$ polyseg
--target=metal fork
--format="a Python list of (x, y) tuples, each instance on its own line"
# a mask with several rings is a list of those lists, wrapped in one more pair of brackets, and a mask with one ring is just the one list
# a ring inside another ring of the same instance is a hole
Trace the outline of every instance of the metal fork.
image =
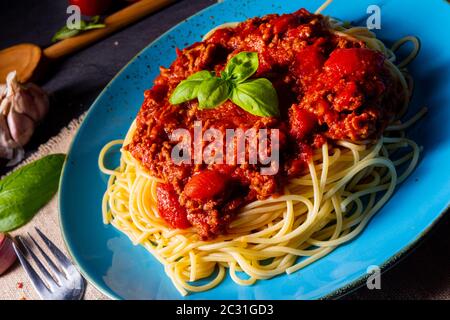
[[(67, 257), (35, 226), (36, 232), (41, 238), (59, 265), (58, 267), (44, 251), (36, 240), (28, 233), (28, 235), (48, 265), (49, 272), (23, 238), (19, 236), (15, 237), (17, 241), (24, 249), (25, 255), (17, 244), (13, 242), (13, 247), (17, 255), (22, 266), (25, 270), (39, 296), (44, 300), (81, 300), (84, 294), (86, 286), (86, 282), (79, 272)], [(40, 272), (42, 276), (42, 279), (26, 259), (26, 255), (31, 256)]]

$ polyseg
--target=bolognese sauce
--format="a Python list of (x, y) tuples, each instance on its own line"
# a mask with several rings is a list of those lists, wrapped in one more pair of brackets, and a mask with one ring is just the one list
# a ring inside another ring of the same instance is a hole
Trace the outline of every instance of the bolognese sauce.
[[(386, 126), (400, 111), (400, 103), (396, 95), (395, 81), (385, 66), (385, 58), (382, 53), (367, 48), (365, 43), (334, 34), (330, 28), (326, 18), (302, 9), (294, 13), (281, 15), (274, 14), (248, 20), (232, 28), (225, 28), (215, 31), (208, 39), (177, 51), (177, 58), (168, 69), (163, 67), (152, 88), (145, 92), (145, 99), (136, 119), (136, 130), (131, 142), (125, 147), (142, 165), (150, 174), (163, 180), (158, 187), (157, 193), (160, 216), (173, 228), (185, 228), (193, 226), (202, 239), (208, 239), (226, 232), (227, 227), (240, 207), (252, 201), (282, 194), (284, 186), (290, 178), (296, 177), (304, 173), (313, 151), (327, 141), (331, 144), (342, 139), (356, 141), (378, 138)], [(231, 58), (242, 51), (257, 52), (260, 65), (254, 77), (263, 77), (269, 79), (278, 93), (280, 117), (259, 117), (246, 112), (228, 100), (216, 109), (199, 110), (197, 99), (178, 105), (171, 105), (168, 98), (180, 82), (196, 72), (203, 70), (214, 70), (218, 76)], [(258, 165), (246, 163), (240, 165), (218, 164), (174, 164), (171, 158), (171, 151), (176, 143), (170, 140), (170, 133), (179, 128), (192, 129), (196, 120), (202, 121), (204, 129), (215, 128), (225, 133), (225, 129), (278, 129), (280, 134), (279, 148), (280, 156), (280, 169), (276, 175), (261, 175)]]

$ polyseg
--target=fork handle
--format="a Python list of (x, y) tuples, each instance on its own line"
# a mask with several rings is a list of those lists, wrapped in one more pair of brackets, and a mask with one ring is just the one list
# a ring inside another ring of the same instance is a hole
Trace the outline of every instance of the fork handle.
[(55, 44), (47, 48), (43, 51), (45, 57), (53, 60), (58, 59), (75, 52), (123, 28), (128, 25), (133, 23), (141, 19), (147, 15), (156, 11), (176, 1), (174, 0), (141, 0), (117, 12), (106, 18), (104, 22), (107, 26), (105, 28), (92, 30), (71, 38), (66, 39)]

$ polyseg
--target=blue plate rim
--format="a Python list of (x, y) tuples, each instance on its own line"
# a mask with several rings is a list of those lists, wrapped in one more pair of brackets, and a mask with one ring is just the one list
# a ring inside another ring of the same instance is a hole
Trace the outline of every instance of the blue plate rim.
[[(123, 300), (121, 297), (110, 291), (101, 284), (97, 283), (81, 265), (76, 256), (70, 242), (65, 235), (67, 231), (64, 227), (63, 221), (62, 204), (62, 196), (61, 187), (67, 173), (67, 159), (72, 152), (73, 146), (79, 138), (79, 133), (91, 115), (95, 106), (108, 89), (127, 68), (132, 63), (145, 51), (151, 46), (173, 30), (195, 16), (203, 13), (211, 8), (221, 4), (218, 2), (208, 6), (173, 26), (157, 37), (136, 54), (131, 60), (126, 63), (108, 83), (93, 102), (86, 113), (71, 142), (70, 142), (65, 161), (63, 165), (62, 172), (59, 181), (58, 197), (57, 201), (58, 205), (59, 223), (63, 240), (69, 254), (84, 278), (100, 292), (111, 299), (116, 300)], [(421, 240), (438, 224), (441, 222), (446, 213), (450, 212), (450, 205), (449, 205), (441, 211), (413, 240), (406, 244), (394, 254), (385, 260), (380, 267), (382, 273), (383, 273), (395, 266), (413, 251), (417, 247), (421, 244)], [(364, 283), (369, 275), (363, 275), (318, 298), (319, 299), (338, 299), (360, 288)]]

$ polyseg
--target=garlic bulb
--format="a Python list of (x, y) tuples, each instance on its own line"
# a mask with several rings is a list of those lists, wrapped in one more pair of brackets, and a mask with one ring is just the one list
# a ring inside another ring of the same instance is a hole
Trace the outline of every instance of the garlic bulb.
[(5, 158), (11, 160), (7, 165), (13, 165), (21, 161), (24, 155), (23, 146), (28, 143), (35, 129), (37, 123), (42, 120), (48, 111), (49, 105), (48, 95), (40, 88), (33, 84), (18, 84), (15, 71), (8, 74), (5, 85), (0, 85), (0, 158)]

